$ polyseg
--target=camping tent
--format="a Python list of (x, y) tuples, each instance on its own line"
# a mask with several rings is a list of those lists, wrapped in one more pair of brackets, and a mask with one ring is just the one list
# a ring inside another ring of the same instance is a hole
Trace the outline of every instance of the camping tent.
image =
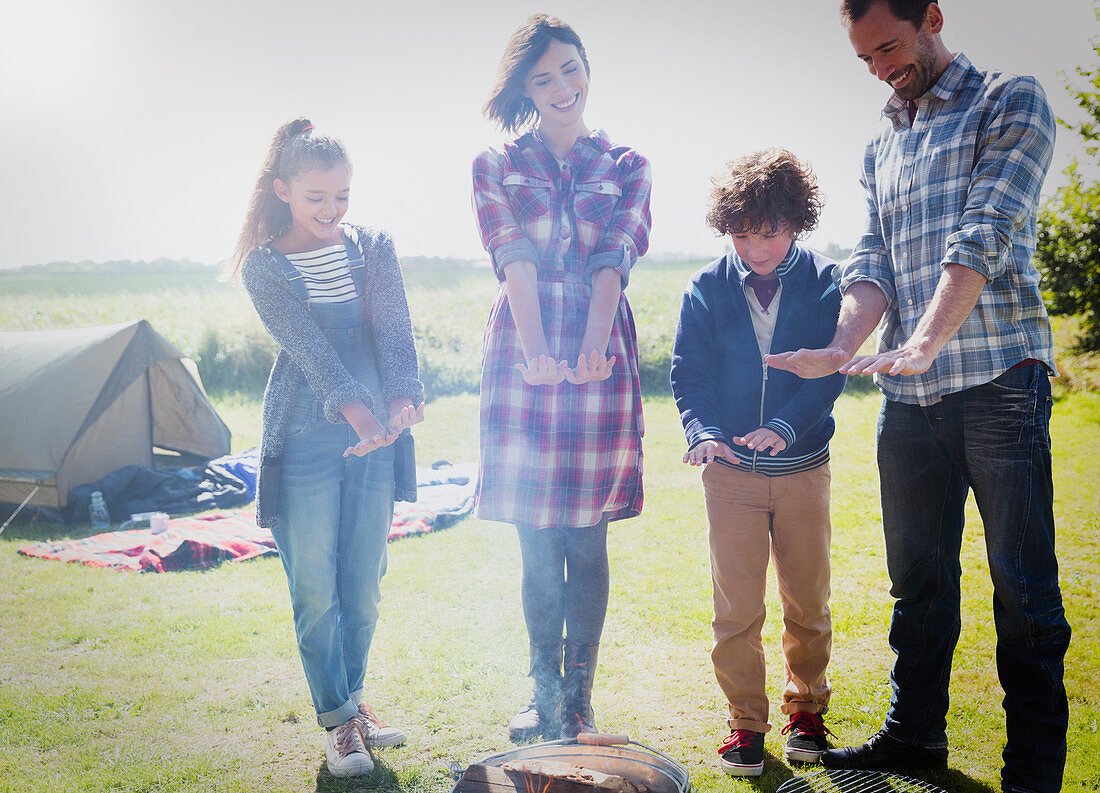
[(208, 400), (193, 362), (143, 320), (103, 327), (27, 332), (0, 332), (0, 502), (20, 503), (38, 484), (40, 488), (29, 504), (62, 508), (72, 487), (96, 481), (109, 472), (130, 464), (153, 466), (153, 447), (210, 458), (229, 453), (231, 434)]

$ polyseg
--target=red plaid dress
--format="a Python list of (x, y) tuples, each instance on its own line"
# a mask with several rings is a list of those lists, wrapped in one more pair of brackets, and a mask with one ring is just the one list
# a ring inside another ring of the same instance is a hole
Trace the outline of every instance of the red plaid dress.
[(491, 309), (484, 336), (482, 380), (478, 516), (530, 527), (583, 527), (640, 514), (642, 504), (642, 417), (634, 319), (625, 295), (620, 298), (607, 353), (617, 359), (610, 379), (583, 385), (528, 386), (514, 365), (524, 360), (503, 281), (503, 266), (520, 259), (534, 262), (538, 270), (538, 290), (548, 348), (557, 359), (575, 363), (585, 329), (591, 293), (590, 275), (605, 266), (617, 269), (626, 285), (631, 267), (648, 246), (651, 176), (647, 159), (629, 148), (613, 145), (600, 129), (576, 143), (564, 161), (559, 161), (533, 132), (497, 150), (489, 149), (475, 159), (473, 167), (473, 202), (482, 238), (501, 284)]

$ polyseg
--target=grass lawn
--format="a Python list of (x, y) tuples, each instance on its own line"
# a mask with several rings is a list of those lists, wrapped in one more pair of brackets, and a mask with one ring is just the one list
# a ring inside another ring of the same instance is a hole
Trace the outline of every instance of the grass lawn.
[[(373, 649), (368, 694), (384, 717), (409, 729), (409, 746), (379, 752), (377, 773), (365, 780), (335, 781), (325, 773), (319, 735), (297, 657), (284, 578), (278, 559), (267, 558), (204, 572), (134, 575), (23, 558), (14, 551), (26, 538), (43, 536), (40, 525), (16, 521), (0, 543), (0, 721), (0, 791), (155, 791), (450, 790), (449, 763), (466, 763), (509, 747), (505, 722), (527, 695), (525, 635), (519, 601), (519, 554), (513, 530), (469, 518), (447, 531), (391, 544), (381, 620)], [(655, 396), (646, 402), (646, 510), (640, 518), (613, 525), (610, 537), (612, 592), (594, 697), (599, 725), (661, 749), (688, 766), (697, 791), (775, 791), (793, 772), (782, 759), (782, 739), (777, 728), (766, 737), (770, 758), (759, 781), (730, 780), (717, 769), (715, 749), (725, 733), (724, 706), (710, 666), (710, 587), (698, 471), (680, 464), (682, 438), (672, 400)], [(834, 701), (827, 722), (841, 743), (861, 740), (880, 726), (888, 697), (887, 676), (892, 657), (884, 643), (890, 608), (880, 532), (872, 436), (878, 399), (866, 393), (842, 396), (837, 409), (840, 430), (833, 447)], [(1071, 715), (1066, 791), (1100, 791), (1098, 600), (1100, 515), (1095, 451), (1100, 445), (1100, 397), (1083, 393), (1058, 400), (1053, 423), (1059, 542), (1066, 607), (1075, 634), (1066, 665)], [(964, 625), (952, 679), (951, 772), (934, 780), (952, 793), (997, 790), (1004, 725), (994, 664), (994, 637), (980, 523), (973, 510), (964, 549)], [(421, 460), (472, 460), (476, 452), (476, 395), (437, 399), (417, 440)], [(258, 440), (258, 402), (236, 394), (218, 403), (240, 449)], [(779, 602), (772, 591), (765, 633), (771, 700), (779, 700)]]

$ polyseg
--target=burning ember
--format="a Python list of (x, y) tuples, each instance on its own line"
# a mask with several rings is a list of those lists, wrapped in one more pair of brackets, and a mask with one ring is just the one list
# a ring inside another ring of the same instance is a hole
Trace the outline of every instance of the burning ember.
[(550, 760), (532, 759), (510, 761), (498, 766), (493, 765), (473, 764), (466, 771), (456, 787), (454, 793), (648, 793), (647, 787), (618, 775), (609, 774), (569, 763)]

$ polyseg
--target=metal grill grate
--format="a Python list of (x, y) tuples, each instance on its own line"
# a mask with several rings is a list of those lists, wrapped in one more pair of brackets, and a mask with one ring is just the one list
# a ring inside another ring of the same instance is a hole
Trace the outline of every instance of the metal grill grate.
[(885, 772), (850, 770), (822, 770), (803, 776), (797, 776), (787, 780), (775, 793), (946, 793), (942, 789), (930, 783)]

